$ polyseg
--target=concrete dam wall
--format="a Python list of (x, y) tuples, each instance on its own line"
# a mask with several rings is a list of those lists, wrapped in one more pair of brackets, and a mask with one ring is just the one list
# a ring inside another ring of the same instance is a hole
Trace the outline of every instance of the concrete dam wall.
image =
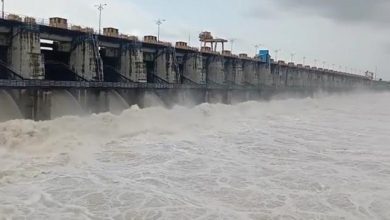
[[(147, 36), (141, 41), (132, 36), (122, 35), (114, 28), (105, 28), (103, 35), (95, 34), (92, 29), (75, 26), (68, 27), (66, 19), (58, 18), (50, 18), (50, 24), (40, 24), (31, 18), (14, 17), (0, 20), (0, 95), (0, 99), (17, 109), (11, 112), (19, 112), (12, 116), (38, 120), (48, 119), (65, 114), (85, 114), (119, 110), (134, 105), (145, 107), (158, 103), (169, 106), (176, 104), (194, 105), (205, 102), (213, 102), (230, 103), (249, 100), (266, 99), (276, 94), (287, 93), (303, 94), (307, 95), (319, 90), (333, 92), (351, 90), (358, 88), (370, 88), (374, 82), (368, 77), (331, 70), (272, 60), (264, 62), (257, 57), (250, 57), (246, 54), (235, 55), (226, 50), (219, 52), (213, 51), (206, 47), (200, 49), (191, 47), (183, 42), (178, 42), (174, 45), (159, 41), (153, 36)], [(3, 112), (6, 107), (1, 107)]]

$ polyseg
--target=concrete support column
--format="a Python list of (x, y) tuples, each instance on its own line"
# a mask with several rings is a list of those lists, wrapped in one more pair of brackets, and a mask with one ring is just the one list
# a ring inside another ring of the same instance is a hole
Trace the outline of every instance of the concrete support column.
[(308, 73), (307, 68), (303, 68), (305, 69), (300, 69), (300, 79), (302, 87), (306, 88), (310, 87), (310, 82), (309, 71)]
[(271, 71), (271, 67), (270, 64), (266, 63), (260, 63), (262, 64), (258, 64), (258, 69), (260, 85), (266, 86), (267, 87), (271, 87), (273, 83)]
[(283, 88), (287, 85), (288, 79), (288, 69), (286, 65), (280, 66), (279, 65), (279, 70), (277, 74), (274, 75), (274, 84), (275, 84), (277, 88)]
[(231, 85), (235, 83), (235, 77), (234, 64), (234, 60), (228, 59), (227, 59), (224, 64), (225, 78), (225, 80), (226, 84)]
[(144, 62), (142, 49), (139, 47), (135, 47), (131, 45), (125, 45), (121, 47), (120, 69), (120, 73), (134, 82), (138, 82), (145, 83), (147, 82), (147, 76)]
[(259, 84), (259, 73), (258, 75), (259, 70), (257, 68), (257, 63), (248, 61), (244, 63), (243, 68), (244, 78), (244, 82), (249, 85), (256, 86), (260, 85)]
[(323, 88), (328, 89), (329, 89), (332, 87), (333, 81), (332, 83), (332, 78), (329, 73), (324, 73), (324, 77)]
[(233, 70), (235, 77), (235, 81), (234, 81), (236, 85), (243, 85), (244, 83), (244, 82), (243, 65), (241, 61), (239, 60), (235, 60)]
[(207, 81), (211, 83), (224, 84), (225, 84), (225, 79), (224, 62), (224, 58), (220, 56), (216, 56), (214, 57), (210, 57), (208, 62), (207, 69)]
[(99, 53), (99, 48), (96, 39), (94, 39), (94, 36), (87, 35), (73, 40), (72, 47), (70, 57), (70, 68), (80, 76), (89, 81), (103, 81), (103, 63)]
[(235, 59), (233, 60), (229, 60), (225, 62), (226, 81), (231, 84), (239, 85), (243, 85), (244, 84), (243, 75), (243, 65), (241, 61), (239, 60), (235, 60)]
[(301, 86), (299, 81), (300, 79), (298, 69), (290, 66), (288, 67), (287, 68), (287, 73), (288, 73), (286, 77), (287, 77), (287, 81), (285, 85), (285, 86), (290, 87), (296, 87)]
[(318, 90), (321, 86), (322, 78), (322, 74), (318, 68), (317, 70), (313, 71), (314, 76), (313, 89)]
[(197, 53), (195, 54), (190, 54), (184, 62), (183, 71), (183, 76), (187, 79), (195, 83), (200, 84), (205, 84), (206, 82), (206, 75), (203, 66), (203, 58), (201, 54)]
[(177, 83), (178, 81), (176, 70), (175, 66), (176, 66), (174, 54), (173, 50), (168, 48), (169, 49), (163, 49), (158, 51), (156, 56), (155, 65), (155, 75), (166, 82), (171, 83)]
[(33, 25), (28, 25), (24, 26), (13, 28), (11, 39), (11, 46), (9, 50), (9, 56), (8, 60), (11, 68), (17, 73), (26, 79), (43, 79), (45, 74), (44, 70), (44, 66), (43, 55), (41, 54), (40, 43), (40, 35), (38, 27)]
[(299, 68), (296, 68), (296, 86), (302, 88), (304, 88), (304, 73), (303, 69)]
[(312, 89), (314, 87), (315, 77), (315, 76), (312, 69), (308, 69), (307, 71), (308, 79), (308, 87)]

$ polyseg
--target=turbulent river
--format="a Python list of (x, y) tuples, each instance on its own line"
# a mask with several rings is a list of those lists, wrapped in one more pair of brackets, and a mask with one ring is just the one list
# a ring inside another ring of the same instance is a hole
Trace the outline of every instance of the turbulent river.
[(159, 107), (143, 109), (132, 107), (118, 116), (109, 113), (82, 117), (64, 117), (44, 122), (17, 120), (0, 123), (0, 219), (179, 219), (276, 219), (390, 219), (390, 93), (360, 93), (325, 96), (321, 94), (313, 98), (275, 100), (267, 102), (249, 102), (235, 105), (205, 104), (193, 108), (175, 107), (169, 110)]

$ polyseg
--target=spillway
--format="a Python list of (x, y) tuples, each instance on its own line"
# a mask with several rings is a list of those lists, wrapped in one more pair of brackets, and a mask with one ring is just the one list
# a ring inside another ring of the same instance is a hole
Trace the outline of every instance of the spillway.
[(52, 98), (51, 99), (51, 118), (53, 119), (64, 116), (69, 116), (71, 115), (76, 116), (80, 116), (86, 114), (85, 110), (81, 107), (80, 103), (76, 100), (70, 92), (66, 90), (54, 90), (51, 94)]
[(110, 91), (108, 95), (109, 103), (109, 111), (114, 114), (119, 114), (130, 107), (129, 105), (125, 100), (119, 93), (114, 90), (112, 91)]
[(23, 117), (16, 103), (12, 97), (5, 91), (0, 89), (0, 122), (1, 122), (14, 119), (23, 118)]

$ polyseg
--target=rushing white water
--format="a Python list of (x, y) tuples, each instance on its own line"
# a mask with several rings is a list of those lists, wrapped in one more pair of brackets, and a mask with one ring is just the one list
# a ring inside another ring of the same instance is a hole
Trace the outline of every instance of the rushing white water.
[(117, 116), (110, 114), (93, 115), (85, 118), (69, 117), (43, 122), (16, 120), (0, 124), (0, 219), (219, 219), (390, 219), (390, 93), (371, 94), (367, 93), (300, 99), (281, 100), (261, 103), (251, 102), (231, 106), (204, 104), (191, 109), (179, 107), (169, 110), (160, 107), (141, 110), (134, 107)]

